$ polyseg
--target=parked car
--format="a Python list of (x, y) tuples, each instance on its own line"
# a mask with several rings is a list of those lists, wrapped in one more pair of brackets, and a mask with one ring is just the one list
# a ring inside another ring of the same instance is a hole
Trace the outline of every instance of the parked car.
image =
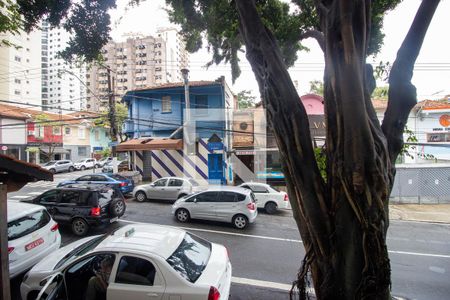
[(122, 227), (110, 234), (88, 237), (72, 243), (60, 249), (39, 263), (26, 274), (20, 287), (22, 299), (67, 299), (67, 294), (72, 299), (85, 299), (88, 289), (88, 282), (99, 273), (99, 266), (106, 264), (111, 265), (111, 272), (108, 277), (107, 293), (97, 293), (98, 297), (110, 300), (133, 299), (181, 299), (185, 300), (210, 299), (228, 299), (231, 284), (232, 268), (226, 248), (220, 244), (212, 243), (178, 228), (166, 226), (145, 224), (135, 224)]
[[(127, 171), (129, 170), (129, 162), (127, 161), (117, 161), (118, 167), (118, 172)], [(109, 161), (102, 169), (102, 172), (105, 173), (113, 173), (113, 161)]]
[(70, 187), (63, 187), (49, 190), (31, 200), (24, 200), (24, 201), (45, 206), (56, 222), (63, 224), (69, 224), (74, 234), (80, 236), (86, 235), (90, 227), (95, 226), (107, 225), (116, 221), (124, 214), (126, 207), (123, 195), (117, 187), (101, 185), (82, 185), (78, 184)]
[(84, 158), (86, 159), (81, 159), (74, 163), (74, 165), (75, 169), (79, 170), (83, 170), (96, 167), (100, 167), (99, 166), (97, 163), (96, 159), (92, 158)]
[(188, 179), (177, 177), (163, 177), (149, 184), (140, 185), (135, 187), (133, 191), (133, 195), (137, 201), (141, 202), (145, 201), (149, 199), (166, 200), (174, 201), (180, 198), (190, 194), (200, 185), (192, 178)]
[(73, 180), (68, 180), (60, 182), (57, 187), (61, 187), (75, 184), (79, 183), (86, 184), (100, 184), (107, 185), (118, 186), (123, 194), (128, 194), (133, 192), (134, 186), (134, 181), (117, 174), (105, 174), (100, 173), (96, 174), (91, 174), (82, 176), (77, 178)]
[(254, 194), (249, 190), (237, 187), (211, 187), (207, 190), (193, 194), (180, 199), (175, 202), (172, 207), (172, 213), (179, 222), (186, 222), (192, 219), (200, 219), (227, 222), (232, 223), (237, 229), (244, 229), (249, 223), (253, 223), (257, 216), (257, 211)]
[(53, 173), (65, 172), (67, 171), (72, 173), (75, 169), (74, 164), (69, 160), (54, 160), (46, 163), (42, 165), (43, 168), (48, 170)]
[(16, 277), (29, 269), (45, 257), (60, 248), (61, 241), (61, 236), (58, 229), (58, 225), (51, 217), (47, 211), (43, 206), (17, 202), (12, 202), (8, 201), (7, 206), (8, 251), (9, 255), (9, 266), (10, 278)]
[(104, 157), (102, 158), (101, 159), (97, 161), (97, 163), (99, 166), (100, 167), (106, 166), (104, 165), (112, 161), (112, 157)]
[(279, 190), (272, 186), (267, 184), (254, 182), (247, 182), (240, 185), (240, 187), (244, 188), (249, 189), (253, 192), (257, 200), (257, 208), (264, 208), (267, 213), (271, 214), (275, 213), (278, 209), (283, 208), (288, 208), (289, 200), (287, 193)]

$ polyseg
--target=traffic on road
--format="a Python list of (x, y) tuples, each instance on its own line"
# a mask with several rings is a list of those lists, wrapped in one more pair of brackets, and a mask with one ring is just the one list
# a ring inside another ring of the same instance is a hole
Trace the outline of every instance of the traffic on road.
[[(187, 194), (170, 198), (147, 196), (147, 189), (155, 188), (158, 184), (147, 184), (145, 190), (138, 184), (127, 197), (116, 197), (120, 190), (120, 185), (94, 182), (93, 177), (106, 175), (95, 169), (55, 174), (55, 182), (38, 182), (29, 184), (17, 192), (8, 194), (8, 204), (13, 205), (28, 205), (24, 201), (40, 204), (52, 219), (46, 230), (60, 236), (60, 249), (45, 258), (41, 258), (11, 279), (13, 299), (35, 299), (43, 288), (46, 296), (52, 287), (59, 287), (58, 295), (80, 290), (78, 299), (85, 299), (90, 284), (104, 268), (110, 268), (107, 289), (108, 300), (127, 296), (131, 299), (139, 299), (139, 292), (156, 294), (158, 299), (166, 295), (190, 295), (191, 299), (231, 299), (287, 299), (304, 254), (301, 238), (291, 212), (285, 203), (287, 195), (269, 187), (247, 182), (238, 187), (202, 189), (193, 182)], [(393, 294), (400, 297), (419, 299), (445, 299), (449, 292), (448, 288), (450, 263), (450, 227), (442, 224), (417, 223), (393, 221), (390, 226), (388, 241), (391, 258), (393, 281)], [(50, 239), (37, 237), (25, 243), (30, 251), (50, 247)], [(173, 178), (167, 178), (162, 187), (169, 188), (170, 182), (182, 191), (184, 182), (178, 182)], [(60, 284), (71, 275), (81, 279), (74, 286)], [(145, 191), (146, 199), (137, 199), (138, 191)], [(149, 265), (147, 274), (136, 266)], [(273, 196), (276, 209), (267, 206)], [(133, 286), (133, 295), (128, 292), (127, 285)], [(263, 195), (263, 189), (273, 195)], [(63, 274), (49, 279), (54, 273)], [(90, 181), (79, 180), (91, 176)], [(50, 193), (54, 199), (48, 202)], [(9, 224), (13, 224), (13, 219), (8, 219)], [(171, 236), (171, 242), (164, 242)], [(193, 250), (185, 247), (198, 247)], [(236, 215), (244, 217), (239, 220)], [(218, 251), (224, 254), (213, 254)]]

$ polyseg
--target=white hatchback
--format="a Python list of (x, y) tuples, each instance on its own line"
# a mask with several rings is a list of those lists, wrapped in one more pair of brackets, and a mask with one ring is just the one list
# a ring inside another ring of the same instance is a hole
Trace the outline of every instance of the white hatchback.
[(61, 243), (61, 237), (58, 229), (58, 225), (50, 216), (45, 207), (37, 205), (17, 202), (8, 201), (7, 206), (8, 236), (9, 268), (11, 278), (15, 277), (28, 270), (45, 257), (58, 249)]
[(253, 192), (257, 201), (257, 208), (264, 208), (267, 213), (271, 214), (275, 213), (278, 209), (282, 208), (287, 209), (289, 206), (289, 200), (288, 196), (286, 192), (280, 191), (272, 186), (267, 184), (254, 182), (247, 182), (240, 185), (240, 187), (244, 188), (249, 189)]
[[(104, 282), (102, 290), (97, 290), (97, 296), (107, 300), (140, 299), (181, 299), (185, 300), (204, 299), (228, 299), (230, 290), (232, 269), (227, 250), (224, 246), (209, 242), (195, 235), (174, 227), (146, 224), (135, 224), (125, 226), (109, 234), (84, 238), (60, 249), (39, 263), (25, 276), (21, 285), (21, 299), (40, 299), (39, 294), (46, 295), (45, 299), (84, 299), (91, 291), (91, 281), (96, 281), (97, 276), (102, 276)], [(109, 267), (106, 275), (104, 267), (107, 263)]]

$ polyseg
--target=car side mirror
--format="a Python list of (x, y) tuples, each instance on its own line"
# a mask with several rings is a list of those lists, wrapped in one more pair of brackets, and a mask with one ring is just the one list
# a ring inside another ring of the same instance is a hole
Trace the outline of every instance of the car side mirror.
[(151, 183), (150, 186), (153, 187), (156, 185), (153, 183)]
[(194, 203), (197, 203), (197, 199), (195, 197), (193, 200)]

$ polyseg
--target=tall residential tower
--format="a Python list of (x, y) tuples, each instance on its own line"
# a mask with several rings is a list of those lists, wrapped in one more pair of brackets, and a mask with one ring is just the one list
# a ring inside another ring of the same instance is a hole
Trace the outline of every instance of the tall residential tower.
[(189, 61), (188, 53), (185, 49), (185, 44), (182, 38), (174, 28), (162, 28), (157, 31), (156, 36), (128, 35), (125, 41), (121, 42), (110, 42), (103, 48), (102, 52), (105, 60), (102, 66), (93, 66), (87, 76), (87, 84), (90, 91), (87, 96), (87, 109), (91, 111), (102, 111), (107, 109), (108, 103), (108, 68), (110, 72), (113, 92), (117, 101), (129, 90), (139, 89), (172, 82), (178, 82), (182, 81), (181, 69), (188, 67)]

